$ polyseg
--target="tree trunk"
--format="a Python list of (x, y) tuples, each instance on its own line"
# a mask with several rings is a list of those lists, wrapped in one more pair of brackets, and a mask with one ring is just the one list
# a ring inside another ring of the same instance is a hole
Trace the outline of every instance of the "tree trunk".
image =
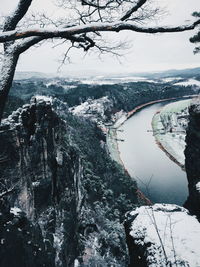
[(17, 53), (13, 53), (11, 54), (5, 53), (3, 60), (2, 65), (0, 76), (0, 124), (2, 119), (5, 106), (10, 89), (12, 85), (12, 82), (14, 77), (15, 71), (19, 56)]

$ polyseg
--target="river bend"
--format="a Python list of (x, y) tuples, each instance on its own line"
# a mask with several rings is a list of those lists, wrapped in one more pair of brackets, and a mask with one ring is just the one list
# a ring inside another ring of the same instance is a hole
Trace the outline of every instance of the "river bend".
[(118, 138), (125, 140), (118, 143), (121, 158), (129, 174), (137, 180), (138, 186), (145, 195), (154, 203), (172, 203), (182, 205), (186, 201), (188, 194), (188, 184), (185, 172), (181, 168), (168, 158), (166, 154), (159, 148), (155, 141), (152, 131), (151, 123), (153, 115), (165, 104), (163, 103), (157, 103), (142, 109), (136, 113), (130, 118), (118, 129), (117, 134)]

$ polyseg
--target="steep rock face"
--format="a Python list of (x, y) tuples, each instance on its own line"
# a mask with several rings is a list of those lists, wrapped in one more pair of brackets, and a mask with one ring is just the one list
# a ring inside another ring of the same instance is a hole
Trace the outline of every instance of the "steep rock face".
[(195, 216), (191, 216), (187, 210), (177, 205), (163, 204), (156, 204), (152, 206), (144, 206), (137, 208), (128, 214), (125, 223), (125, 227), (130, 258), (130, 267), (168, 267), (166, 266), (175, 267), (194, 267), (200, 265), (200, 254), (199, 250), (200, 242), (199, 238), (200, 230), (200, 225)]
[[(8, 197), (1, 198), (2, 206), (19, 207), (25, 214), (23, 223), (18, 222), (21, 226), (20, 238), (18, 235), (18, 227), (10, 230), (15, 233), (8, 239), (6, 235), (1, 238), (6, 241), (1, 245), (6, 249), (1, 251), (1, 266), (8, 266), (10, 255), (9, 248), (14, 245), (10, 242), (15, 242), (15, 236), (19, 239), (19, 243), (27, 241), (24, 245), (24, 249), (15, 260), (15, 266), (39, 266), (32, 258), (28, 264), (27, 262), (30, 252), (27, 248), (33, 241), (31, 236), (27, 237), (28, 228), (32, 227), (32, 232), (38, 232), (38, 240), (34, 243), (43, 254), (43, 259), (38, 261), (45, 266), (71, 266), (78, 253), (79, 248), (77, 238), (77, 231), (82, 199), (83, 199), (82, 190), (80, 181), (82, 173), (82, 165), (81, 160), (77, 152), (66, 144), (63, 138), (67, 131), (66, 123), (61, 120), (53, 110), (50, 101), (39, 100), (23, 106), (11, 115), (4, 123), (1, 127), (0, 137), (1, 157), (0, 163), (1, 165), (0, 171), (1, 187), (3, 193), (8, 191)], [(7, 207), (7, 215), (5, 218), (7, 224), (16, 225), (11, 221), (15, 220)], [(70, 228), (67, 234), (64, 233), (64, 228)], [(23, 262), (20, 257), (24, 254), (24, 258)], [(36, 259), (39, 255), (35, 254)]]
[[(127, 266), (127, 254), (125, 236), (122, 223), (124, 214), (138, 202), (136, 185), (118, 164), (111, 160), (107, 152), (104, 135), (95, 124), (81, 117), (79, 118), (69, 113), (66, 103), (46, 97), (38, 97), (16, 111), (4, 121), (0, 128), (0, 145), (1, 149), (0, 160), (0, 223), (2, 227), (0, 231), (0, 267), (49, 266), (63, 267), (70, 266)], [(13, 253), (10, 258), (10, 249)]]
[(185, 166), (187, 174), (189, 190), (189, 196), (185, 204), (185, 205), (192, 213), (196, 215), (200, 218), (200, 191), (198, 185), (200, 181), (200, 101), (199, 99), (195, 99), (191, 104), (190, 108), (189, 109), (189, 123), (187, 131), (186, 139), (185, 160)]

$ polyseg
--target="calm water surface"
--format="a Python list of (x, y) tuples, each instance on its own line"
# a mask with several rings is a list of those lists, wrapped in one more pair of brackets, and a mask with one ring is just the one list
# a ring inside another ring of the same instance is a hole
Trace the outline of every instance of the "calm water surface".
[(145, 108), (138, 112), (125, 122), (119, 129), (124, 131), (118, 131), (118, 136), (120, 139), (124, 139), (124, 142), (118, 142), (121, 158), (130, 175), (136, 179), (141, 190), (146, 196), (150, 198), (152, 202), (165, 203), (172, 203), (182, 205), (187, 200), (188, 192), (186, 173), (177, 165), (169, 159), (163, 151), (159, 148), (155, 142), (155, 139), (152, 133), (147, 131), (152, 129), (151, 124), (152, 118), (156, 111), (160, 109), (165, 104), (161, 103), (158, 103)]

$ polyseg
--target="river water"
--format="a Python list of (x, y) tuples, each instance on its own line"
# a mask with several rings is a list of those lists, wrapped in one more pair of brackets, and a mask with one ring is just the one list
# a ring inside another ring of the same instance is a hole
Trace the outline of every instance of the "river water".
[(125, 167), (128, 170), (129, 174), (137, 180), (138, 186), (145, 195), (154, 203), (172, 203), (180, 205), (183, 205), (187, 198), (188, 194), (188, 186), (186, 174), (181, 168), (168, 158), (166, 154), (159, 148), (155, 141), (152, 131), (151, 123), (153, 115), (165, 104), (163, 103), (157, 103), (142, 109), (136, 113), (119, 128), (117, 134), (119, 139), (125, 140), (118, 143), (120, 155)]

